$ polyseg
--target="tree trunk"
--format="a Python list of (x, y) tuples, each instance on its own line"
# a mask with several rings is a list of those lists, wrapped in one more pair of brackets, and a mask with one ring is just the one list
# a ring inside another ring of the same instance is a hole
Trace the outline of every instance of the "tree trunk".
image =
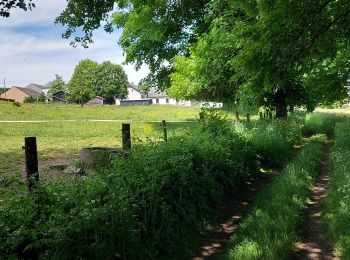
[(276, 118), (282, 119), (286, 119), (287, 117), (287, 108), (286, 95), (284, 91), (285, 90), (278, 90), (275, 95), (274, 99), (276, 108)]

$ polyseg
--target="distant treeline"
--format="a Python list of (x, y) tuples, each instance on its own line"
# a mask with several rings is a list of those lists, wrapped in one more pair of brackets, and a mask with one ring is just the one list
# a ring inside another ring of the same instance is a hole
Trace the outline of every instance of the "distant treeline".
[(4, 88), (0, 88), (0, 94), (1, 94), (7, 91), (9, 89)]

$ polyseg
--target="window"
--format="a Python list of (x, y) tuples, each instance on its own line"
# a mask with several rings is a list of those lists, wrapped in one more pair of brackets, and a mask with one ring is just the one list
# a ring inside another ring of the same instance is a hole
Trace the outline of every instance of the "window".
[(156, 104), (159, 104), (159, 99), (156, 99)]

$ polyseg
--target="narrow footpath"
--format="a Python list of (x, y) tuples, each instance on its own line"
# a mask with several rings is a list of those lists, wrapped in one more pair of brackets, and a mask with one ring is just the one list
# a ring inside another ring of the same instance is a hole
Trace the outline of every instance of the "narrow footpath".
[[(261, 191), (269, 185), (282, 170), (284, 168), (288, 165), (289, 161), (277, 172), (263, 173), (257, 177), (251, 179), (245, 183), (245, 187), (238, 192), (236, 197), (226, 201), (221, 209), (219, 213), (221, 217), (219, 219), (218, 224), (207, 230), (206, 233), (201, 236), (199, 249), (192, 258), (194, 260), (211, 260), (218, 259), (219, 257), (227, 248), (230, 238), (237, 228), (242, 218), (248, 210), (250, 205)], [(303, 137), (301, 145), (295, 147), (291, 160), (293, 160), (299, 153), (303, 146), (307, 141), (307, 139)]]
[(330, 183), (329, 170), (330, 152), (331, 142), (327, 142), (323, 159), (321, 163), (320, 174), (315, 180), (312, 188), (311, 189), (311, 193), (309, 201), (306, 206), (305, 212), (305, 220), (302, 225), (303, 229), (301, 233), (301, 242), (297, 244), (292, 256), (291, 259), (305, 259), (320, 260), (339, 259), (334, 254), (332, 244), (322, 236), (321, 227), (321, 206), (324, 199), (327, 195)]
[(218, 256), (225, 250), (230, 238), (235, 231), (242, 217), (247, 211), (251, 202), (254, 200), (255, 196), (273, 180), (277, 173), (271, 173), (267, 174), (263, 173), (258, 177), (247, 181), (245, 187), (239, 192), (237, 192), (237, 197), (225, 202), (220, 212), (219, 224), (209, 229), (202, 237), (200, 241), (200, 248), (192, 259), (195, 260), (201, 260), (218, 259)]

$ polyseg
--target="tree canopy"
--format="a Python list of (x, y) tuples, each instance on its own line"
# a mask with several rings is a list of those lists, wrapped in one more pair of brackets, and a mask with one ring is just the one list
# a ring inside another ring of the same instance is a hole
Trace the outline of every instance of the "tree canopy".
[(98, 65), (96, 72), (96, 79), (95, 90), (97, 95), (102, 97), (108, 100), (113, 102), (115, 98), (122, 99), (126, 98), (127, 94), (128, 79), (126, 74), (121, 65), (117, 64), (114, 64), (109, 61), (106, 61)]
[[(56, 20), (56, 22), (69, 27), (63, 36), (67, 38), (75, 35), (72, 45), (81, 44), (85, 46), (92, 42), (92, 31), (101, 26), (101, 21), (105, 21), (104, 27), (109, 33), (113, 29), (112, 25), (123, 29), (119, 42), (124, 51), (127, 63), (135, 63), (137, 69), (143, 64), (147, 64), (150, 70), (148, 81), (159, 88), (166, 87), (170, 85), (169, 75), (172, 70), (172, 64), (176, 55), (188, 53), (189, 43), (196, 41), (198, 35), (208, 29), (208, 23), (204, 16), (208, 11), (206, 7), (210, 0), (204, 0), (192, 1), (188, 0), (176, 1), (171, 1), (159, 0), (153, 1), (131, 0), (106, 0), (101, 3), (101, 1), (68, 0), (68, 6)], [(84, 33), (83, 35), (76, 35), (77, 28), (81, 28)]]
[(98, 63), (95, 62), (88, 59), (83, 60), (75, 67), (73, 75), (67, 85), (68, 94), (71, 101), (80, 103), (83, 106), (84, 103), (90, 99), (95, 96), (96, 74), (97, 66), (98, 68)]
[(35, 3), (31, 0), (1, 0), (0, 3), (0, 17), (9, 17), (11, 9), (18, 8), (22, 9), (26, 11), (29, 9), (30, 10), (35, 7)]
[(101, 64), (91, 60), (87, 59), (81, 61), (75, 68), (73, 75), (67, 86), (68, 94), (71, 101), (80, 103), (82, 105), (87, 101), (97, 95), (105, 98), (108, 102), (113, 103), (115, 98), (124, 99), (127, 94), (128, 81), (127, 76), (121, 65), (116, 64), (106, 61)]
[(50, 97), (54, 94), (61, 90), (66, 92), (66, 85), (61, 75), (57, 75), (56, 73), (55, 78), (52, 82), (51, 80), (51, 86), (48, 92), (48, 96)]

